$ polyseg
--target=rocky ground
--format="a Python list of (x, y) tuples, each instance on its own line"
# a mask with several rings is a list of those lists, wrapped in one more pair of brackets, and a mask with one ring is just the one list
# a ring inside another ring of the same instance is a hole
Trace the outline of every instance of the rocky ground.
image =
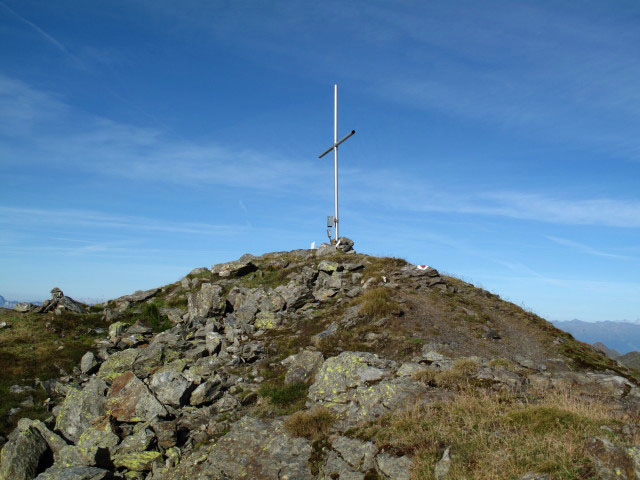
[[(529, 479), (640, 479), (637, 416), (640, 403), (639, 374), (580, 342), (540, 318), (467, 283), (397, 259), (371, 257), (353, 252), (350, 240), (333, 247), (270, 254), (197, 269), (174, 284), (122, 297), (88, 309), (57, 290), (43, 307), (21, 306), (26, 315), (91, 317), (108, 327), (69, 374), (39, 383), (47, 413), (38, 419), (21, 418), (0, 452), (0, 480), (95, 480), (119, 478), (159, 480), (206, 479)], [(26, 383), (11, 388), (34, 389), (36, 385)]]

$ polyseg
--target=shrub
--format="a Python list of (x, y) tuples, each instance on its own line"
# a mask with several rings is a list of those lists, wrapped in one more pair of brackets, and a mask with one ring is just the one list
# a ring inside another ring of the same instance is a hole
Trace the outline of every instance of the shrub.
[(162, 332), (172, 327), (171, 323), (166, 316), (161, 314), (158, 307), (155, 303), (145, 303), (142, 308), (142, 311), (138, 318), (140, 321), (149, 326), (156, 332)]
[(331, 424), (335, 421), (335, 416), (324, 407), (315, 407), (309, 410), (296, 412), (287, 418), (284, 425), (287, 431), (294, 437), (304, 437), (311, 440), (315, 440), (327, 434)]

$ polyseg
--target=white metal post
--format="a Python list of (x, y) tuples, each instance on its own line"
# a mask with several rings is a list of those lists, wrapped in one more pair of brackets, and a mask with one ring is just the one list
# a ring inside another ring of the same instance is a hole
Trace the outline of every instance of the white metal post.
[(333, 150), (334, 154), (334, 213), (332, 225), (328, 223), (328, 227), (335, 226), (335, 240), (337, 244), (339, 238), (338, 197), (338, 147), (356, 133), (354, 129), (340, 140), (338, 140), (338, 87), (337, 83), (334, 85), (334, 141), (333, 145), (325, 150), (318, 158), (322, 158)]
[(338, 138), (338, 86), (336, 82), (334, 85), (334, 208), (335, 230), (335, 239), (337, 243), (339, 236), (339, 228), (338, 205), (338, 144), (337, 146)]

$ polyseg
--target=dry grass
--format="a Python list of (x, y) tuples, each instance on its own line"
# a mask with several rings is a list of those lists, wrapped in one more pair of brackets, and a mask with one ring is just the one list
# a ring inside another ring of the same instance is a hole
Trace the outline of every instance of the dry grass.
[(325, 408), (317, 406), (309, 410), (296, 412), (287, 418), (284, 425), (289, 434), (295, 437), (303, 437), (314, 441), (327, 435), (328, 431), (335, 419), (335, 416)]
[(478, 371), (478, 364), (475, 360), (463, 358), (455, 361), (452, 367), (448, 370), (439, 371), (435, 370), (426, 370), (420, 371), (414, 374), (414, 379), (430, 386), (456, 390), (463, 390), (477, 386), (478, 382), (471, 377)]
[(365, 316), (374, 319), (381, 318), (400, 311), (399, 305), (392, 301), (391, 296), (391, 291), (387, 288), (383, 287), (379, 287), (365, 291), (361, 296), (356, 299), (355, 303), (360, 304), (360, 313)]
[[(445, 447), (451, 447), (451, 468), (447, 480), (478, 480), (517, 479), (525, 473), (532, 471), (549, 474), (554, 480), (574, 480), (592, 478), (592, 465), (581, 451), (588, 437), (615, 435), (600, 428), (605, 425), (617, 425), (622, 420), (610, 406), (599, 401), (580, 398), (564, 393), (548, 392), (533, 404), (511, 395), (480, 393), (476, 390), (460, 392), (453, 401), (416, 406), (381, 419), (355, 433), (359, 437), (373, 440), (379, 445), (394, 449), (399, 453), (411, 454), (414, 458), (412, 480), (434, 480), (434, 468)], [(622, 438), (613, 438), (617, 442), (624, 443)]]
[(374, 277), (388, 276), (393, 272), (408, 264), (406, 260), (394, 257), (365, 257), (366, 266), (363, 272), (363, 282)]

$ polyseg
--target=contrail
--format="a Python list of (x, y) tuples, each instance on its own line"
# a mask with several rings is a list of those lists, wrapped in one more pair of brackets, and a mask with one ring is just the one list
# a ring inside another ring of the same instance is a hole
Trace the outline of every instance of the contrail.
[(75, 62), (82, 66), (82, 62), (76, 57), (60, 42), (37, 25), (26, 18), (19, 14), (8, 6), (4, 2), (0, 1), (0, 6), (4, 7), (9, 13), (21, 21), (26, 24), (38, 33), (42, 37), (51, 44), (74, 61)]

